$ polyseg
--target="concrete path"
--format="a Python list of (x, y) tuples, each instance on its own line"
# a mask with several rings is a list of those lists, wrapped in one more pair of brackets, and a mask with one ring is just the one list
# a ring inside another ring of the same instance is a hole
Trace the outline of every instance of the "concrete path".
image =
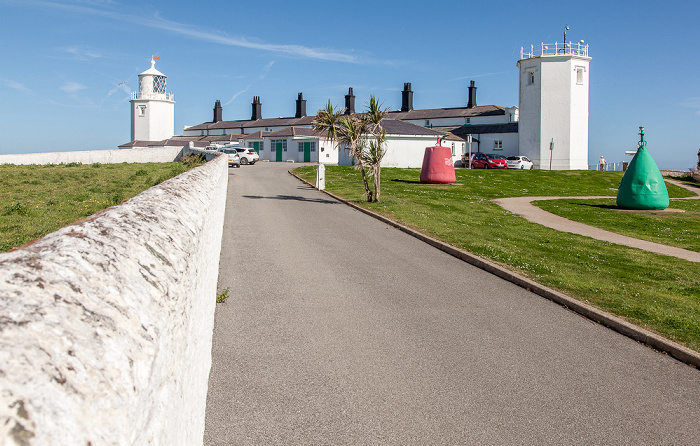
[(205, 435), (206, 446), (249, 444), (696, 444), (700, 434), (700, 371), (576, 315), (562, 307), (463, 262), (305, 186), (287, 174), (288, 164), (261, 163), (231, 170), (219, 280), (220, 288), (230, 287), (231, 299), (217, 308)]
[[(700, 252), (688, 250), (626, 236), (613, 232), (601, 229), (561, 217), (546, 211), (532, 204), (532, 201), (544, 200), (567, 199), (576, 200), (587, 199), (612, 198), (609, 196), (550, 197), (512, 197), (492, 200), (505, 209), (530, 221), (559, 231), (572, 233), (589, 237), (600, 240), (644, 250), (658, 254), (676, 257), (694, 262), (700, 262)], [(676, 181), (665, 180), (698, 194), (692, 199), (700, 199), (700, 188)]]

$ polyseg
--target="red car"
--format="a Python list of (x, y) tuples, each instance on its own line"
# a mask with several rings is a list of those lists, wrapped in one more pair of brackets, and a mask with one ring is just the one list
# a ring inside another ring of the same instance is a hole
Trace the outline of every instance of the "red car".
[(498, 169), (507, 169), (508, 167), (507, 161), (504, 156), (498, 154), (486, 153), (476, 153), (472, 155), (471, 165), (472, 163), (472, 168), (482, 168), (487, 169), (491, 168)]

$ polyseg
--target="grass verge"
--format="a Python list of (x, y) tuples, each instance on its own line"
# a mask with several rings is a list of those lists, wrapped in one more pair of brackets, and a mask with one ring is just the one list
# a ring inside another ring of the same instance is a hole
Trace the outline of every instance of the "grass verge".
[(183, 162), (138, 164), (134, 163), (82, 165), (78, 163), (59, 165), (0, 165), (0, 253), (44, 236), (65, 226), (132, 197), (145, 190), (202, 163), (202, 159), (189, 159)]
[[(359, 173), (350, 168), (330, 166), (326, 168), (326, 187), (331, 192), (445, 242), (500, 264), (509, 269), (549, 287), (621, 317), (639, 326), (662, 335), (700, 352), (700, 266), (695, 263), (650, 253), (573, 234), (563, 233), (529, 222), (491, 202), (495, 198), (518, 196), (610, 196), (613, 203), (621, 176), (620, 172), (557, 171), (457, 170), (457, 183), (452, 185), (432, 185), (419, 183), (420, 169), (382, 169), (382, 202), (369, 204), (364, 201), (362, 184)], [(671, 240), (680, 239), (684, 227), (700, 227), (700, 218), (692, 209), (681, 223), (670, 223), (678, 216), (670, 213), (659, 216), (634, 215), (636, 228), (628, 228), (624, 223), (614, 222), (619, 231), (634, 236), (635, 232), (662, 233), (656, 241), (669, 244)], [(294, 170), (298, 175), (313, 183), (315, 176), (315, 166), (305, 166)], [(668, 184), (669, 195), (673, 198), (692, 196), (690, 191)], [(669, 229), (661, 231), (650, 229), (658, 217)], [(609, 213), (611, 221), (621, 217), (618, 210), (595, 208)], [(678, 207), (677, 202), (688, 203), (674, 199), (672, 207)]]

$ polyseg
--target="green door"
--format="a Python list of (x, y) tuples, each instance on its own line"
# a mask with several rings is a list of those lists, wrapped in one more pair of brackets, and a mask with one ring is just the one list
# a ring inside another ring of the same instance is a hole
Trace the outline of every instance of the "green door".
[(282, 142), (277, 142), (276, 145), (276, 161), (280, 162), (281, 160), (282, 162)]
[(311, 145), (310, 142), (304, 142), (303, 145), (304, 143), (303, 149), (304, 147), (304, 162), (309, 162), (311, 161), (310, 148)]
[(255, 152), (259, 154), (260, 142), (258, 141), (254, 141), (253, 144), (253, 148)]

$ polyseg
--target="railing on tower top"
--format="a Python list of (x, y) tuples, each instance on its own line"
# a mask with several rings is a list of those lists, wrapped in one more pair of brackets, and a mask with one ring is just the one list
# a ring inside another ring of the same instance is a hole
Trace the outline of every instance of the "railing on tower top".
[(530, 48), (521, 47), (521, 59), (530, 58), (545, 55), (559, 55), (568, 54), (588, 57), (588, 44), (567, 42), (569, 43), (560, 43), (556, 42), (553, 44), (542, 44), (537, 46), (531, 45)]
[(174, 93), (169, 93), (165, 94), (161, 93), (146, 93), (142, 94), (139, 92), (131, 92), (131, 100), (138, 99), (164, 99), (170, 101), (174, 101)]

